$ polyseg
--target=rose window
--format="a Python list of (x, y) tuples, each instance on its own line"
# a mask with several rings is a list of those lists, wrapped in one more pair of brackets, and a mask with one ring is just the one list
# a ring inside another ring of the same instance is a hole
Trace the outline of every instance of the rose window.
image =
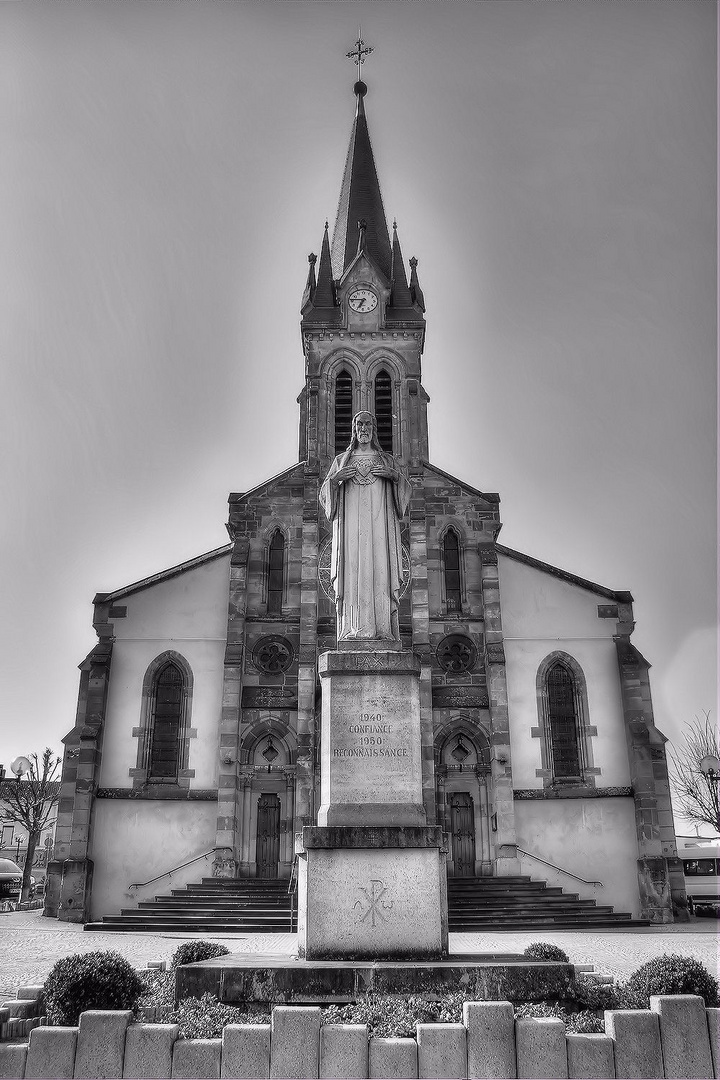
[(440, 665), (444, 670), (452, 674), (459, 674), (470, 670), (475, 666), (477, 659), (477, 650), (475, 645), (469, 637), (461, 634), (451, 634), (442, 639), (437, 649), (437, 658)]
[(257, 642), (252, 655), (253, 663), (259, 670), (268, 674), (278, 674), (286, 671), (292, 662), (294, 653), (291, 643), (284, 637), (277, 635), (269, 635), (262, 638)]

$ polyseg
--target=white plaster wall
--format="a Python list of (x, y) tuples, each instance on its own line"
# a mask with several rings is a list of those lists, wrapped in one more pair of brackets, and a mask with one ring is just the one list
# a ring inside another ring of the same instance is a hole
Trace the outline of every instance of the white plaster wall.
[(520, 855), (521, 873), (563, 888), (566, 892), (577, 893), (582, 899), (595, 899), (598, 905), (611, 905), (619, 912), (630, 912), (635, 918), (640, 916), (637, 870), (637, 844), (633, 799), (629, 796), (602, 799), (516, 800), (514, 804), (518, 846), (560, 867), (588, 880), (600, 880), (603, 887), (583, 884), (575, 879), (556, 872), (542, 863)]
[(161, 653), (172, 649), (184, 657), (193, 672), (193, 690), (189, 726), (197, 729), (198, 737), (190, 740), (188, 768), (196, 770), (190, 787), (207, 788), (216, 786), (224, 655), (227, 621), (229, 560), (227, 555), (117, 601), (127, 607), (127, 617), (113, 620), (115, 632), (99, 781), (100, 787), (132, 787), (129, 769), (136, 767), (138, 742), (131, 731), (140, 725), (143, 680), (149, 664)]
[(610, 603), (599, 595), (505, 556), (499, 555), (500, 590), (506, 662), (513, 778), (514, 788), (540, 788), (544, 784), (535, 771), (542, 768), (540, 738), (532, 737), (531, 729), (539, 726), (536, 685), (537, 671), (544, 658), (554, 651), (568, 652), (582, 668), (587, 685), (588, 724), (597, 728), (598, 735), (590, 739), (594, 767), (603, 771), (594, 779), (597, 787), (629, 786), (630, 777), (617, 658), (613, 635), (616, 631), (616, 619), (598, 619), (597, 604)]
[(90, 854), (94, 867), (90, 919), (99, 920), (104, 914), (116, 914), (123, 908), (136, 908), (138, 902), (212, 875), (212, 858), (197, 862), (176, 874), (170, 883), (167, 877), (141, 890), (128, 890), (132, 882), (144, 882), (214, 848), (217, 811), (215, 800), (192, 802), (180, 801), (96, 799), (93, 805), (91, 829)]

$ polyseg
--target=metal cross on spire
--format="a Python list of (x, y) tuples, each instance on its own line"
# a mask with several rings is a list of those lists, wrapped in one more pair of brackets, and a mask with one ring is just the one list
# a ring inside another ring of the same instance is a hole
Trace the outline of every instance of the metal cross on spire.
[(361, 36), (361, 30), (359, 27), (358, 38), (355, 44), (355, 49), (345, 54), (347, 58), (352, 59), (355, 63), (357, 67), (357, 77), (359, 82), (361, 75), (361, 66), (365, 61), (365, 57), (373, 52), (373, 48), (366, 46)]

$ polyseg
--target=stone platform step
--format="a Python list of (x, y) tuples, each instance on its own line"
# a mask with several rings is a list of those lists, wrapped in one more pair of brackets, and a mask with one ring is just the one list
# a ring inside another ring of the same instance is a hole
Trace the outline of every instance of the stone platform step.
[(206, 878), (201, 881), (140, 902), (136, 909), (123, 909), (120, 913), (103, 916), (101, 921), (86, 924), (84, 929), (90, 931), (123, 931), (129, 933), (157, 932), (218, 934), (287, 933), (291, 931), (291, 900), (287, 893), (288, 881), (281, 879), (242, 879)]
[(502, 878), (448, 878), (448, 915), (450, 932), (467, 932), (496, 929), (515, 930), (617, 926), (622, 925), (647, 925), (647, 923), (634, 921), (629, 913), (617, 912), (610, 905), (599, 905), (595, 899), (581, 899), (577, 893), (567, 893), (562, 888), (523, 876)]

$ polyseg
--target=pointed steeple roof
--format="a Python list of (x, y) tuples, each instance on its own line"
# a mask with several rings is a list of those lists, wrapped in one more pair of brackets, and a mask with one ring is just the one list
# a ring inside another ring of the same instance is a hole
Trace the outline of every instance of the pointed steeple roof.
[(326, 220), (318, 270), (317, 285), (314, 297), (314, 307), (327, 308), (334, 307), (336, 302), (333, 281), (328, 230), (328, 223)]
[(410, 307), (412, 302), (401, 251), (397, 230), (397, 223), (393, 221), (393, 239), (392, 250), (390, 306), (401, 308)]
[(332, 267), (334, 279), (339, 280), (347, 267), (357, 254), (360, 230), (358, 223), (362, 220), (366, 221), (365, 250), (390, 282), (392, 258), (389, 234), (368, 130), (363, 100), (368, 88), (364, 82), (357, 81), (354, 88), (357, 99), (357, 107), (349, 144), (332, 242)]
[(304, 325), (317, 324), (337, 324), (341, 317), (341, 311), (337, 304), (332, 271), (328, 227), (326, 220), (320, 256), (317, 268), (317, 281), (315, 275), (316, 255), (309, 256), (310, 268), (301, 308)]

